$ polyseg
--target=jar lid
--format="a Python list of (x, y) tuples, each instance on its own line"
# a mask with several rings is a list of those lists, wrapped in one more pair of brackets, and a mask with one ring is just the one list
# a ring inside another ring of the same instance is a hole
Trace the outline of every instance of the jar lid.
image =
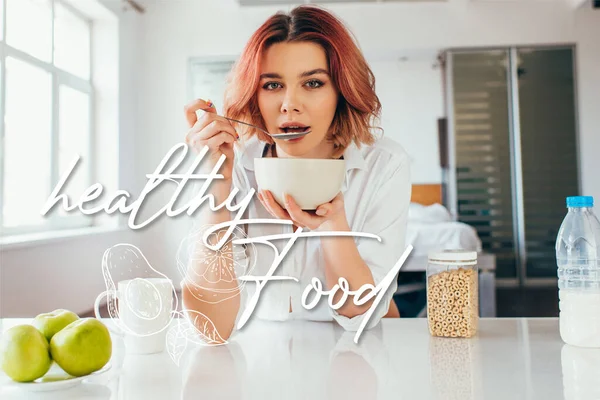
[(428, 257), (430, 263), (439, 264), (455, 264), (472, 265), (476, 264), (477, 258), (477, 251), (472, 251), (460, 249), (454, 249), (452, 250), (448, 250), (436, 251), (429, 253)]

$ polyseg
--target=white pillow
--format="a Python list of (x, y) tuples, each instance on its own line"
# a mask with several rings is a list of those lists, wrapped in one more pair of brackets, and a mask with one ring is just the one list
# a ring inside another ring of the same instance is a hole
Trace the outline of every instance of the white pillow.
[(442, 205), (438, 203), (428, 206), (424, 206), (420, 204), (416, 203), (410, 203), (409, 207), (408, 218), (409, 221), (427, 222), (432, 223), (453, 221), (450, 212)]

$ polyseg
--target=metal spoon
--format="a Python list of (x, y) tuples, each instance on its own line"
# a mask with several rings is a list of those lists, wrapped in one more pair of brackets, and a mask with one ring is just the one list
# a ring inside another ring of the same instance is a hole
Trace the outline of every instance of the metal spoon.
[(230, 118), (224, 116), (218, 115), (218, 117), (234, 122), (246, 125), (257, 129), (276, 139), (290, 140), (302, 137), (311, 132), (310, 130), (302, 132), (286, 133), (276, 134), (272, 134), (261, 128), (257, 126), (241, 121)]

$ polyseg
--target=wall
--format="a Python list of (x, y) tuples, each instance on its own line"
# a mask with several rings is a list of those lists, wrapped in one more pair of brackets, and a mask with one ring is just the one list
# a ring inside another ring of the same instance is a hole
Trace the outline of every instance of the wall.
[(600, 57), (600, 9), (592, 12), (584, 12), (581, 8), (578, 13), (578, 19), (574, 30), (577, 37), (577, 71), (578, 87), (577, 104), (579, 115), (580, 178), (582, 183), (583, 194), (594, 196), (597, 203), (600, 202), (600, 180), (598, 176), (600, 169)]
[(439, 150), (437, 130), (437, 118), (444, 116), (444, 107), (441, 71), (439, 67), (434, 67), (435, 52), (427, 52), (423, 54), (411, 54), (403, 61), (396, 59), (389, 61), (381, 61), (369, 55), (368, 59), (376, 79), (376, 90), (382, 104), (381, 126), (384, 130), (384, 136), (389, 137), (402, 144), (410, 156), (412, 178), (415, 183), (441, 183), (441, 170), (439, 166)]
[[(105, 289), (100, 268), (103, 252), (108, 248), (118, 243), (125, 242), (140, 245), (143, 232), (132, 232), (127, 229), (121, 230), (109, 230), (80, 236), (57, 238), (29, 244), (3, 246), (0, 252), (0, 318), (32, 316), (58, 308), (67, 308), (79, 313), (90, 311), (93, 307), (95, 297)], [(122, 18), (116, 22), (121, 35), (121, 40), (117, 55), (107, 62), (112, 63), (118, 62), (121, 73), (118, 85), (119, 89), (117, 94), (120, 107), (111, 126), (116, 126), (121, 135), (112, 131), (113, 137), (118, 137), (118, 155), (111, 154), (109, 158), (113, 159), (118, 158), (121, 166), (118, 171), (118, 185), (133, 194), (140, 184), (136, 170), (135, 149), (136, 112), (137, 98), (136, 82), (139, 24), (139, 16), (131, 12), (123, 13), (118, 2), (106, 0), (107, 7)], [(114, 147), (110, 150), (114, 153)]]

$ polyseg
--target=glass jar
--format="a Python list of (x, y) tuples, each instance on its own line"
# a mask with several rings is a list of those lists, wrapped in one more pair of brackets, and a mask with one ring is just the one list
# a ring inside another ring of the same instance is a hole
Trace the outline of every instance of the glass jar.
[(427, 315), (430, 334), (434, 336), (449, 337), (473, 337), (477, 331), (479, 314), (477, 254), (475, 251), (457, 250), (445, 250), (443, 251), (430, 253), (427, 269)]

